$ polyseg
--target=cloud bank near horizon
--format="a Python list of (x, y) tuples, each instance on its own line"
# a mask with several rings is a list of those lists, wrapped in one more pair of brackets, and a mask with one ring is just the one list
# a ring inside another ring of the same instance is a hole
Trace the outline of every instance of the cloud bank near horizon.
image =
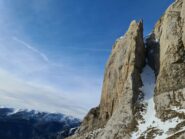
[[(24, 26), (31, 26), (33, 25), (23, 23), (29, 21), (28, 19), (21, 24), (20, 23), (20, 18), (17, 18), (12, 11), (12, 5), (9, 1), (3, 0), (0, 3), (0, 19), (1, 17), (0, 26), (0, 96), (0, 106), (12, 107), (20, 109), (32, 109), (49, 112), (58, 112), (77, 117), (83, 118), (90, 108), (98, 105), (101, 91), (102, 78), (99, 74), (95, 74), (96, 70), (90, 68), (94, 66), (89, 62), (88, 66), (84, 63), (94, 58), (88, 59), (83, 58), (90, 57), (91, 52), (108, 52), (108, 50), (100, 48), (96, 48), (68, 47), (67, 49), (82, 51), (87, 51), (84, 53), (75, 53), (74, 57), (68, 54), (65, 54), (65, 47), (61, 47), (59, 51), (54, 48), (36, 40), (31, 37), (36, 35), (30, 32), (29, 36), (25, 31)], [(42, 6), (37, 3), (37, 1), (33, 1), (32, 7), (36, 13), (41, 13), (47, 9), (38, 9)], [(74, 61), (80, 61), (77, 63)]]
[[(11, 107), (20, 108), (34, 109), (42, 111), (55, 112), (59, 112), (81, 118), (85, 115), (90, 107), (98, 105), (99, 97), (96, 92), (97, 92), (101, 89), (97, 87), (100, 86), (100, 82), (97, 78), (92, 75), (85, 76), (82, 74), (78, 74), (78, 69), (73, 69), (73, 73), (69, 69), (74, 67), (68, 67), (60, 66), (60, 63), (57, 64), (50, 61), (48, 57), (43, 53), (35, 48), (31, 45), (17, 38), (14, 37), (7, 42), (0, 41), (0, 64), (1, 62), (0, 69), (0, 105)], [(97, 100), (95, 104), (95, 100)]]

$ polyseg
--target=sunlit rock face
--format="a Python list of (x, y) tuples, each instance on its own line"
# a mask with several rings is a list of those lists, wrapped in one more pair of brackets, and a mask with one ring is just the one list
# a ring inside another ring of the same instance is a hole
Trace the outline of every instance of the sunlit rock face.
[(118, 39), (113, 47), (110, 57), (106, 66), (103, 84), (101, 100), (99, 106), (90, 110), (75, 135), (68, 139), (133, 139), (141, 138), (144, 139), (163, 139), (167, 138), (172, 139), (179, 139), (185, 137), (185, 0), (176, 0), (166, 11), (156, 24), (152, 32), (143, 40), (143, 23), (134, 21), (131, 24), (126, 34)]
[(156, 38), (159, 42), (159, 73), (157, 77), (156, 87), (154, 100), (156, 105), (157, 116), (163, 119), (164, 120), (172, 116), (169, 112), (173, 107), (185, 108), (185, 90), (184, 92), (185, 84), (185, 37), (184, 39), (185, 31), (184, 29), (185, 25), (185, 2), (182, 0), (178, 0), (170, 6), (167, 10), (164, 15), (161, 19), (157, 24), (154, 30), (154, 34)]
[(148, 40), (146, 40), (148, 48), (152, 46), (153, 49), (158, 51), (154, 51), (153, 56), (148, 53), (152, 50), (151, 47), (147, 53), (147, 55), (153, 60), (150, 64), (154, 67), (151, 67), (155, 70), (156, 76), (156, 82), (154, 98), (156, 114), (156, 116), (165, 122), (171, 119), (177, 118), (182, 122), (178, 122), (178, 124), (174, 124), (174, 126), (169, 133), (169, 138), (178, 138), (182, 137), (184, 133), (178, 133), (178, 130), (184, 131), (183, 126), (184, 128), (185, 108), (185, 0), (176, 0), (166, 11), (157, 23), (153, 31)]
[(126, 34), (118, 39), (116, 41), (106, 67), (105, 72), (102, 93), (100, 105), (96, 108), (92, 109), (85, 118), (82, 124), (77, 133), (77, 137), (79, 133), (79, 138), (83, 138), (86, 136), (90, 136), (89, 132), (93, 130), (97, 130), (97, 133), (91, 138), (122, 138), (127, 136), (129, 139), (129, 133), (132, 131), (134, 123), (134, 115), (133, 117), (134, 112), (135, 104), (140, 93), (139, 88), (143, 85), (140, 77), (140, 73), (145, 63), (145, 50), (143, 40), (143, 25), (142, 21), (138, 23), (134, 20), (130, 25), (130, 26)]

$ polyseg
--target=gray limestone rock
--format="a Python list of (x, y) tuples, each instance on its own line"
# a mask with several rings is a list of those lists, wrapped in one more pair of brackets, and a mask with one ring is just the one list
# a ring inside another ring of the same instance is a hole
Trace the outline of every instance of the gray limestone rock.
[[(176, 0), (166, 11), (156, 24), (153, 31), (145, 40), (146, 50), (144, 46), (143, 35), (143, 23), (134, 21), (131, 24), (126, 34), (118, 39), (113, 47), (112, 52), (106, 66), (103, 84), (101, 100), (99, 106), (90, 110), (86, 117), (84, 119), (80, 127), (74, 136), (67, 138), (70, 139), (130, 139), (132, 132), (136, 130), (138, 125), (137, 116), (140, 110), (138, 103), (142, 94), (139, 88), (142, 86), (142, 83), (140, 74), (145, 64), (145, 58), (147, 63), (155, 72), (156, 78), (155, 93), (153, 98), (155, 103), (156, 116), (164, 121), (177, 117), (181, 120), (185, 119), (185, 113), (179, 112), (173, 109), (185, 110), (185, 0)], [(169, 139), (175, 138), (179, 139), (185, 137), (185, 130), (182, 130), (185, 125), (185, 121), (183, 121), (177, 125), (174, 129), (170, 129), (169, 133), (170, 133)]]
[(102, 93), (100, 104), (98, 107), (91, 109), (85, 118), (80, 127), (77, 133), (72, 138), (79, 139), (83, 138), (84, 139), (115, 139), (130, 138), (130, 134), (133, 129), (135, 125), (134, 115), (135, 109), (135, 104), (138, 98), (140, 92), (139, 88), (143, 85), (140, 77), (140, 73), (145, 63), (145, 50), (143, 40), (143, 24), (141, 20), (138, 24), (134, 21), (133, 21), (130, 26), (126, 34), (122, 37), (117, 40), (114, 46), (106, 67), (105, 72)]

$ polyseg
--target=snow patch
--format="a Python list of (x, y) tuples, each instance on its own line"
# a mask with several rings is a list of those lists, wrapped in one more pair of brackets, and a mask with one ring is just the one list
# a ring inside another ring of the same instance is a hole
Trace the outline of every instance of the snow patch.
[(156, 135), (155, 139), (163, 139), (168, 137), (168, 135), (167, 133), (170, 128), (175, 128), (175, 126), (179, 123), (183, 121), (178, 118), (175, 118), (168, 120), (164, 122), (155, 116), (156, 114), (155, 109), (155, 105), (153, 100), (155, 84), (155, 75), (153, 70), (147, 65), (144, 69), (141, 75), (142, 80), (143, 82), (143, 86), (141, 89), (144, 94), (144, 99), (143, 103), (146, 104), (146, 112), (144, 112), (143, 111), (142, 116), (144, 120), (139, 120), (138, 123), (138, 131), (134, 132), (132, 135), (132, 139), (136, 139), (140, 137), (143, 133), (144, 134), (146, 139), (146, 133), (147, 129), (152, 128), (158, 129), (163, 132), (160, 134), (162, 135)]
[(158, 43), (159, 43), (159, 39), (155, 39), (155, 42)]
[(185, 113), (185, 109), (181, 109), (180, 107), (174, 107), (170, 110), (173, 110), (179, 113)]

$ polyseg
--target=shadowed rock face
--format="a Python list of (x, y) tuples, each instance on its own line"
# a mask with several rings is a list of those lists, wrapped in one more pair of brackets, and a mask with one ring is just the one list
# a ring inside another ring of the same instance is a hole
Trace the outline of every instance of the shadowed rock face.
[[(75, 137), (73, 138), (84, 138), (89, 136), (90, 138), (122, 138), (126, 136), (129, 138), (129, 134), (133, 128), (134, 116), (133, 118), (135, 104), (137, 100), (138, 96), (140, 92), (138, 88), (142, 86), (142, 82), (140, 78), (140, 73), (145, 63), (145, 50), (143, 40), (143, 22), (136, 23), (136, 21), (133, 21), (130, 26), (126, 34), (122, 37), (117, 40), (114, 46), (106, 67), (104, 78), (102, 93), (100, 105), (98, 107), (91, 109), (87, 116), (85, 118)], [(96, 131), (97, 129), (97, 134), (92, 137), (87, 133), (93, 130)]]

